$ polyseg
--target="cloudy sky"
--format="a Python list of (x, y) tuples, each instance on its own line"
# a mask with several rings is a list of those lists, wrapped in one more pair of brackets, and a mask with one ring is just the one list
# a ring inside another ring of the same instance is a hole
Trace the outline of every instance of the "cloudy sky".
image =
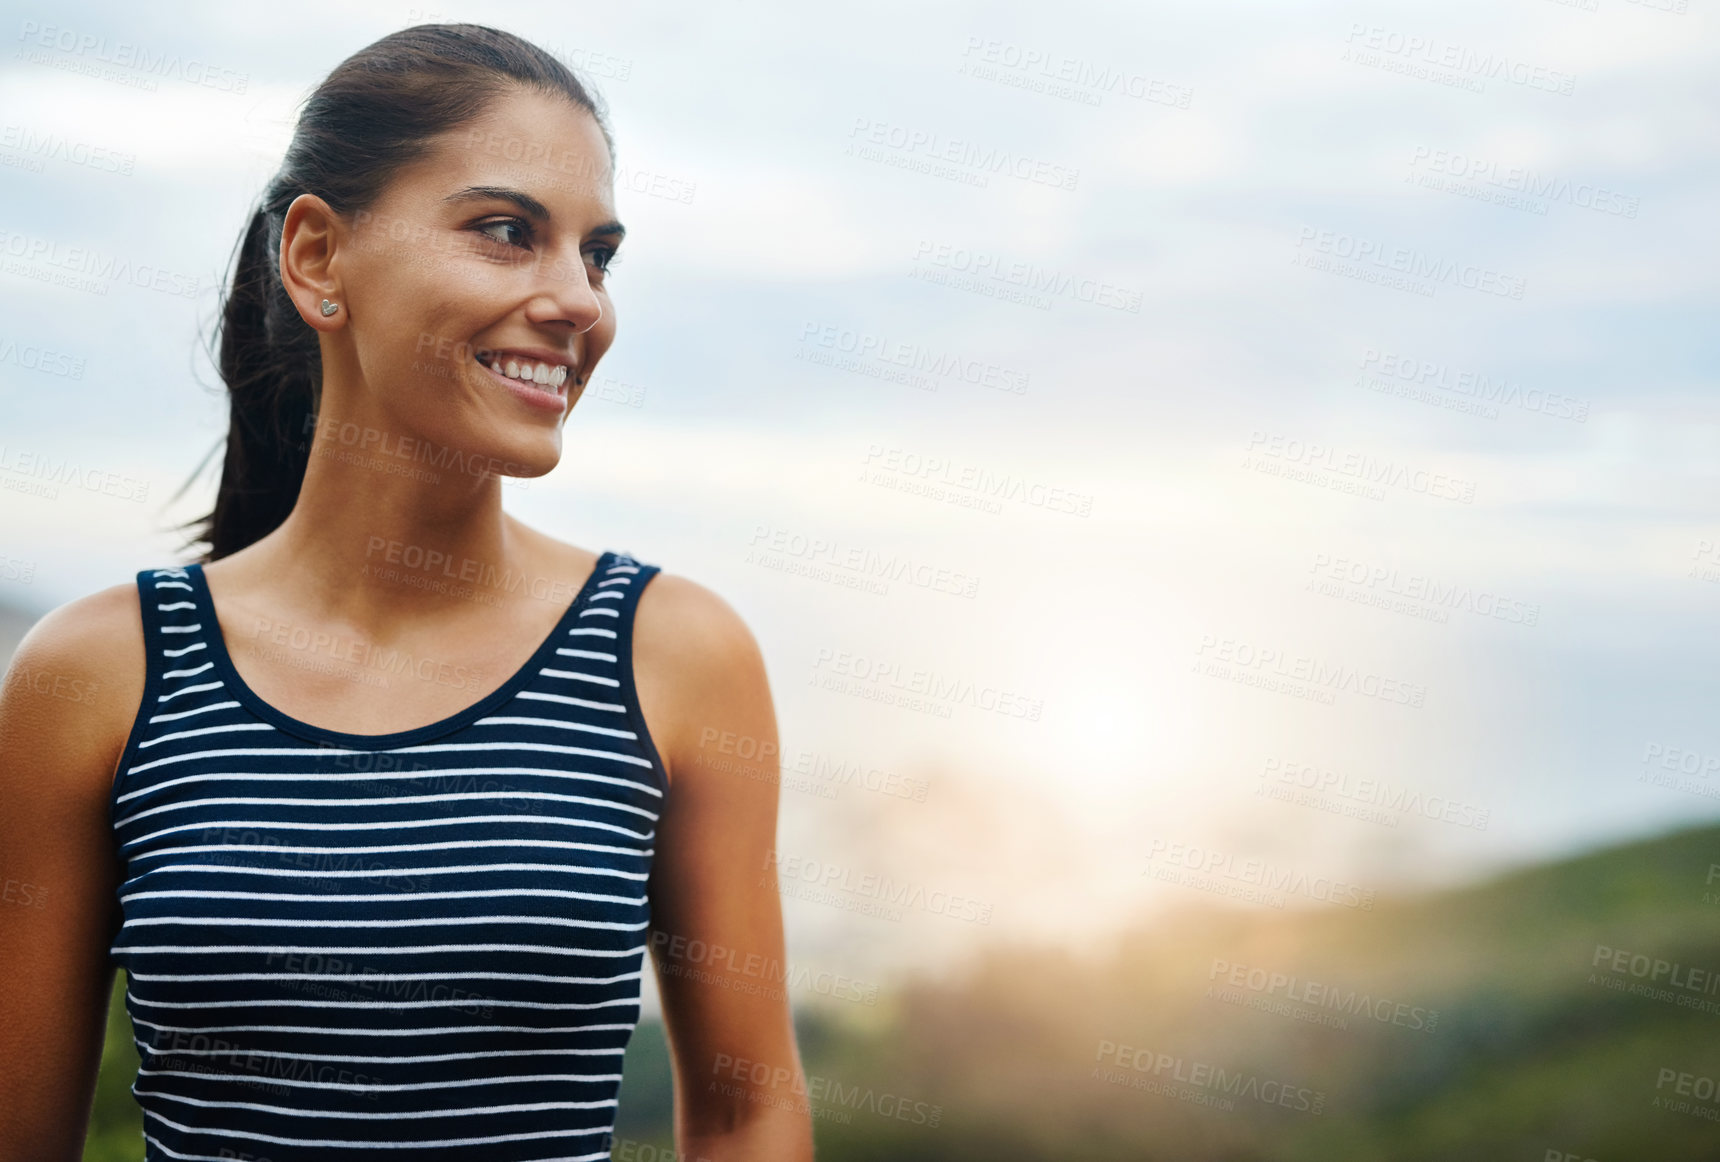
[[(1720, 408), (1714, 397), (1720, 42), (1708, 1), (1168, 4), (554, 5), (300, 4), (277, 18), (218, 3), (162, 11), (102, 2), (12, 7), (0, 37), (0, 600), (34, 612), (179, 558), (172, 526), (205, 510), (213, 478), (172, 499), (225, 429), (225, 402), (201, 348), (232, 246), (310, 88), (342, 58), (395, 27), (475, 19), (532, 37), (584, 70), (609, 103), (628, 240), (611, 281), (621, 333), (570, 423), (564, 463), (507, 495), (521, 519), (589, 549), (619, 548), (709, 585), (743, 612), (765, 649), (794, 778), (783, 790), (781, 849), (807, 866), (910, 884), (922, 900), (978, 900), (989, 924), (920, 904), (897, 916), (864, 915), (864, 895), (788, 901), (793, 956), (883, 974), (1020, 932), (1088, 937), (1164, 904), (1238, 897), (1264, 866), (1288, 873), (1287, 906), (1345, 906), (1335, 895), (1441, 883), (1720, 815), (1713, 645), (1720, 607)], [(43, 485), (64, 472), (118, 486)], [(1204, 870), (1199, 887), (1150, 874)]]

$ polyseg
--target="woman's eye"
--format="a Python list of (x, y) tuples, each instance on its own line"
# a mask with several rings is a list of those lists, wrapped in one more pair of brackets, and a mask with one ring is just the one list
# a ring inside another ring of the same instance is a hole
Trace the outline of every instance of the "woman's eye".
[[(517, 219), (500, 219), (479, 225), (476, 229), (481, 233), (497, 242), (524, 249), (529, 241), (529, 231), (524, 223)], [(517, 240), (494, 233), (494, 231), (517, 231)]]
[(602, 248), (589, 253), (588, 258), (601, 272), (608, 273), (615, 264), (621, 260), (614, 249)]

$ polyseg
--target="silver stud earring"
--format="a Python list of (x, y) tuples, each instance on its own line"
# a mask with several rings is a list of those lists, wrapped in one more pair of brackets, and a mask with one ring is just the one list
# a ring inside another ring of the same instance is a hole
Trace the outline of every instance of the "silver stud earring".
[(339, 310), (339, 305), (327, 299), (323, 299), (321, 303), (321, 314), (325, 317), (331, 316)]

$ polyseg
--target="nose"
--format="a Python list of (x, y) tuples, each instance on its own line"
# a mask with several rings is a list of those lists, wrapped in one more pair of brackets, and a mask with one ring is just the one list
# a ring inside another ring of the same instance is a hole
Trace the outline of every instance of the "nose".
[(577, 334), (593, 329), (602, 316), (602, 304), (591, 282), (582, 259), (571, 262), (558, 259), (542, 266), (539, 271), (538, 291), (526, 305), (526, 319), (535, 324), (568, 323)]

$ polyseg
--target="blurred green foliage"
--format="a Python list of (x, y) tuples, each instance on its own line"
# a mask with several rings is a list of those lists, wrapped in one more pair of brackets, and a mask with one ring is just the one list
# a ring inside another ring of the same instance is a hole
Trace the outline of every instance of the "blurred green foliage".
[[(1199, 906), (1127, 932), (1100, 951), (998, 946), (956, 982), (911, 982), (872, 1006), (802, 1007), (795, 1019), (815, 1112), (819, 1162), (1073, 1162), (1084, 1159), (1138, 1162), (1541, 1162), (1554, 1153), (1601, 1161), (1712, 1162), (1720, 1148), (1720, 1101), (1698, 1102), (1661, 1083), (1664, 1070), (1720, 1078), (1720, 1011), (1719, 996), (1660, 977), (1656, 996), (1597, 949), (1603, 947), (1720, 974), (1720, 828), (1706, 826), (1520, 871), (1474, 887), (1381, 901), (1370, 910), (1246, 911)], [(626, 1057), (616, 1155), (646, 1157), (672, 1146), (672, 1095), (663, 1029), (648, 1021), (637, 1029)], [(138, 1113), (127, 1089), (137, 1064), (118, 990), (86, 1161), (141, 1159)], [(1203, 1100), (1226, 1095), (1189, 1081), (1197, 1063), (1322, 1096), (1320, 1113), (1233, 1094), (1230, 1109)], [(1237, 989), (1227, 982), (1238, 965), (1297, 983)], [(1110, 1045), (1150, 1051), (1135, 1062), (1169, 1062), (1161, 1072), (1120, 1068)], [(1165, 1093), (1113, 1082), (1106, 1077), (1170, 1083)], [(1290, 990), (1341, 1004), (1284, 1004)]]
[(126, 974), (121, 969), (116, 974), (108, 1011), (107, 1034), (87, 1138), (82, 1162), (142, 1162), (144, 1151), (142, 1132), (143, 1117), (130, 1091), (140, 1064), (125, 1003)]

